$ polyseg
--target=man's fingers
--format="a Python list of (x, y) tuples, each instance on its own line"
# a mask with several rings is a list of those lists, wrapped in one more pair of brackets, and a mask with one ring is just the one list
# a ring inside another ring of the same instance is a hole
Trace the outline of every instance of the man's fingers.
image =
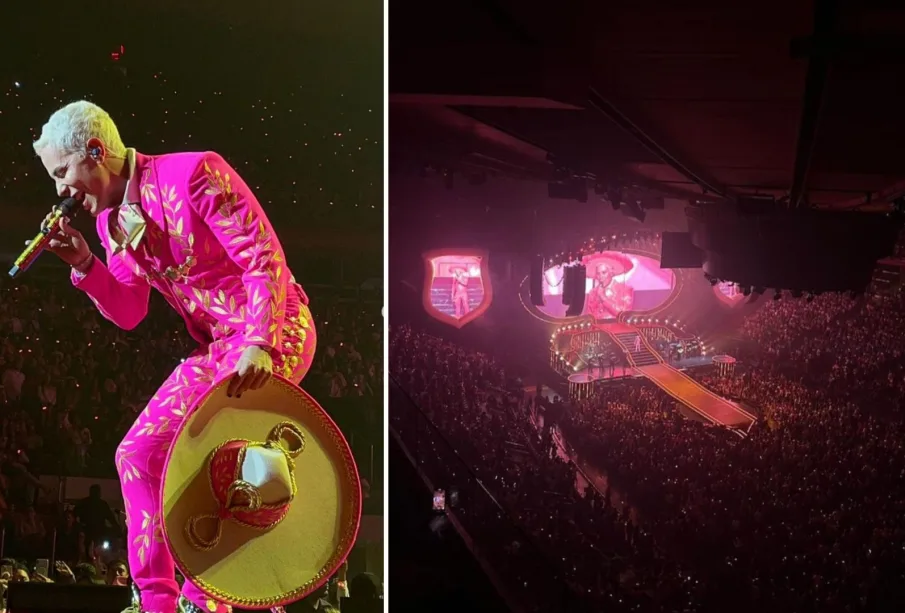
[(68, 236), (78, 236), (79, 232), (71, 227), (69, 218), (63, 217), (59, 222), (59, 230), (64, 234)]
[(255, 370), (249, 369), (243, 377), (239, 385), (236, 393), (237, 397), (241, 397), (244, 393), (250, 389), (253, 382), (257, 373)]
[(234, 397), (236, 394), (240, 384), (241, 384), (243, 377), (236, 372), (230, 380), (227, 390), (227, 397)]
[(249, 390), (257, 390), (262, 388), (267, 382), (270, 378), (272, 374), (267, 371), (262, 369), (255, 376), (250, 386), (249, 385)]

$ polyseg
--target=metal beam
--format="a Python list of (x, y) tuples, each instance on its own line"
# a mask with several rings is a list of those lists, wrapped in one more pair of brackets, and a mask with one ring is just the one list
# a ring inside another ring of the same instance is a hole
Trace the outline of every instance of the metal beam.
[(568, 103), (541, 97), (531, 97), (484, 95), (430, 94), (418, 94), (392, 93), (387, 97), (390, 105), (435, 106), (464, 107), (494, 107), (551, 110), (583, 110), (581, 107)]
[[(820, 113), (829, 72), (830, 60), (826, 54), (816, 54), (809, 59), (802, 105), (802, 111), (796, 146), (796, 155), (793, 167), (789, 201), (789, 207), (794, 208), (800, 206), (806, 188), (813, 155)], [(835, 29), (837, 6), (837, 0), (815, 0), (814, 30), (813, 37), (819, 39), (830, 36)]]
[(729, 198), (725, 188), (702, 176), (677, 159), (650, 137), (646, 133), (592, 87), (588, 96), (590, 105), (599, 111), (621, 128), (652, 153), (673, 169), (701, 187), (706, 193), (713, 194), (725, 199)]

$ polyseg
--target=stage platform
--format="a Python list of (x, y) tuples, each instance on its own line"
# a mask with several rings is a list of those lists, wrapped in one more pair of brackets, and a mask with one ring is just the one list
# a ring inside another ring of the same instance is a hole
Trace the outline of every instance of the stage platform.
[[(646, 377), (668, 394), (711, 422), (745, 432), (757, 418), (735, 403), (717, 395), (679, 370), (678, 365), (667, 364), (653, 348), (638, 328), (621, 322), (595, 324), (595, 328), (608, 334), (624, 351), (635, 374)], [(635, 343), (640, 336), (640, 343)]]
[[(593, 368), (587, 368), (574, 373), (568, 377), (568, 381), (574, 383), (588, 383), (596, 381), (610, 381), (619, 379), (646, 376), (636, 368), (617, 366), (611, 370), (609, 367)], [(681, 371), (697, 367), (712, 365), (712, 359), (708, 356), (698, 356), (694, 357), (672, 362), (668, 365)]]
[(617, 366), (613, 368), (606, 367), (594, 368), (588, 368), (570, 375), (567, 380), (571, 383), (591, 383), (597, 381), (607, 381), (627, 378), (641, 376), (634, 368), (628, 367)]

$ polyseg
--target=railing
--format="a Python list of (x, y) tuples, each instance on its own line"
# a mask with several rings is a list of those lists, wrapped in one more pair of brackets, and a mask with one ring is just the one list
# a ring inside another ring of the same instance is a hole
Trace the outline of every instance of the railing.
[(519, 611), (530, 612), (563, 613), (583, 610), (579, 596), (571, 591), (560, 569), (520, 526), (508, 510), (499, 503), (490, 489), (483, 483), (453, 445), (391, 377), (389, 385), (390, 427), (416, 463), (416, 467), (429, 482), (431, 487), (458, 491), (460, 504), (451, 507), (449, 514), (464, 532), (463, 538), (510, 606)]

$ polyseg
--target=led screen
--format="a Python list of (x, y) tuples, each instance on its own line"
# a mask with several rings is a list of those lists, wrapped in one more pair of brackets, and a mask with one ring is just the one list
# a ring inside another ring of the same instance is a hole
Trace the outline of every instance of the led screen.
[(480, 316), (489, 307), (491, 295), (490, 285), (487, 273), (487, 256), (482, 254), (452, 252), (448, 253), (425, 255), (426, 275), (424, 301), (425, 307), (434, 317), (460, 327)]
[[(660, 268), (657, 260), (649, 257), (613, 251), (602, 251), (583, 257), (582, 262), (586, 268), (586, 298), (582, 315), (590, 314), (599, 319), (611, 319), (626, 311), (642, 312), (651, 310), (663, 304), (673, 292), (675, 285), (675, 275), (672, 270)], [(562, 301), (564, 266), (553, 266), (545, 271), (543, 281), (544, 305), (537, 308), (550, 318), (566, 318), (567, 307)]]

